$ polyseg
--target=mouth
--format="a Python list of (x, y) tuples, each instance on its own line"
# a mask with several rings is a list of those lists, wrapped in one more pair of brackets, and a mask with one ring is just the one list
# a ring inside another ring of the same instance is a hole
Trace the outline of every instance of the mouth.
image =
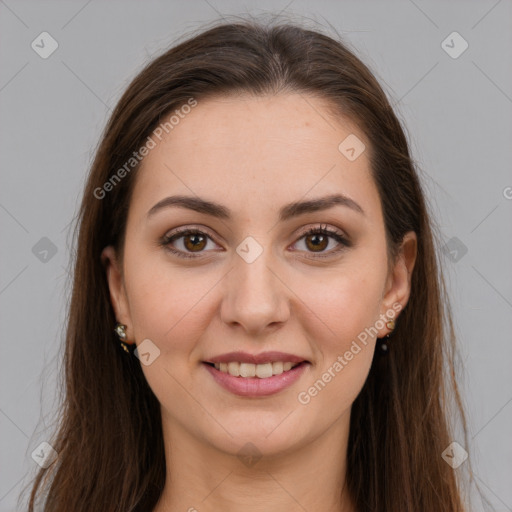
[(229, 362), (216, 363), (210, 362), (204, 362), (208, 365), (223, 373), (228, 374), (233, 377), (248, 378), (255, 378), (264, 379), (283, 374), (302, 364), (307, 364), (307, 361), (297, 362), (283, 361), (269, 362), (260, 364), (237, 362), (239, 361), (231, 361)]
[(288, 388), (305, 374), (311, 365), (308, 361), (297, 362), (277, 361), (257, 364), (234, 361), (219, 363), (206, 361), (201, 364), (208, 372), (219, 386), (233, 394), (244, 397), (263, 397), (276, 394)]

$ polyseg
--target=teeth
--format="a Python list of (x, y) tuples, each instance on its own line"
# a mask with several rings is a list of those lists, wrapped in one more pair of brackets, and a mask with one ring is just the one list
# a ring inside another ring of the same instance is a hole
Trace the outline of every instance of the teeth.
[(237, 377), (240, 376), (240, 371), (239, 373), (240, 367), (240, 366), (238, 362), (229, 362), (228, 365), (228, 373), (232, 375)]
[[(239, 366), (239, 375), (242, 377), (255, 377), (256, 375), (256, 368), (257, 368), (255, 364), (244, 363), (240, 363)], [(260, 366), (262, 365), (258, 365), (258, 367)]]
[(270, 362), (262, 364), (257, 364), (233, 362), (227, 363), (215, 363), (214, 365), (216, 369), (236, 377), (240, 377), (244, 378), (249, 377), (267, 378), (275, 375), (279, 375), (284, 372), (289, 370), (293, 367), (297, 366), (300, 363), (282, 362)]

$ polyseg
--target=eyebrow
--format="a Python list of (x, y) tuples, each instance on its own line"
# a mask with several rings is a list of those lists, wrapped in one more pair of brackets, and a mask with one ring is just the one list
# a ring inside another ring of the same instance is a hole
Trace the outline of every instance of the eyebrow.
[[(282, 222), (301, 215), (325, 210), (333, 207), (339, 205), (347, 207), (365, 216), (364, 211), (360, 205), (352, 199), (342, 194), (335, 194), (310, 200), (293, 202), (282, 207), (279, 211), (279, 220)], [(220, 204), (197, 197), (178, 195), (164, 198), (152, 207), (148, 212), (147, 217), (151, 217), (159, 211), (171, 207), (180, 207), (185, 208), (221, 219), (229, 220), (233, 217), (231, 211), (226, 207)]]

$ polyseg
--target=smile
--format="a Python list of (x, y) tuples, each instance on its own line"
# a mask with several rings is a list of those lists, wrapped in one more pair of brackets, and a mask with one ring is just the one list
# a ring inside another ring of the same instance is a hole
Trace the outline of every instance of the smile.
[(228, 363), (214, 363), (214, 367), (218, 370), (224, 373), (228, 373), (232, 376), (236, 377), (249, 378), (251, 377), (266, 378), (270, 377), (274, 375), (279, 375), (292, 369), (300, 363), (284, 362), (271, 362), (260, 364), (256, 364), (236, 362), (230, 362)]
[(226, 363), (202, 363), (203, 365), (213, 378), (218, 385), (236, 395), (247, 397), (259, 397), (271, 395), (279, 392), (289, 387), (295, 382), (308, 370), (310, 363), (304, 361), (299, 363), (285, 362), (276, 362), (259, 364), (232, 362)]

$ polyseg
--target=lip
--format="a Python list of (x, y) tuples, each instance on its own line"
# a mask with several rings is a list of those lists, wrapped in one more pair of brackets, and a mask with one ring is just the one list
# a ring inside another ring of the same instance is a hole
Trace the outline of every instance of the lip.
[(269, 362), (288, 362), (297, 363), (308, 362), (305, 358), (287, 353), (275, 351), (269, 351), (258, 354), (252, 354), (241, 351), (237, 351), (224, 354), (210, 358), (204, 361), (206, 363), (222, 363), (237, 362), (257, 364), (263, 364)]
[[(227, 373), (222, 372), (214, 367), (204, 362), (202, 364), (210, 373), (214, 379), (220, 386), (234, 394), (246, 397), (261, 397), (275, 394), (289, 387), (300, 378), (303, 373), (307, 370), (310, 364), (302, 359), (299, 365), (286, 372), (266, 378), (251, 377), (247, 378), (241, 377), (235, 377)], [(229, 359), (230, 361), (251, 362), (238, 359)], [(289, 359), (285, 359), (286, 361), (297, 362)], [(214, 362), (228, 362), (226, 361), (211, 361)], [(276, 359), (281, 361), (284, 359)], [(269, 358), (264, 361), (269, 361)]]

